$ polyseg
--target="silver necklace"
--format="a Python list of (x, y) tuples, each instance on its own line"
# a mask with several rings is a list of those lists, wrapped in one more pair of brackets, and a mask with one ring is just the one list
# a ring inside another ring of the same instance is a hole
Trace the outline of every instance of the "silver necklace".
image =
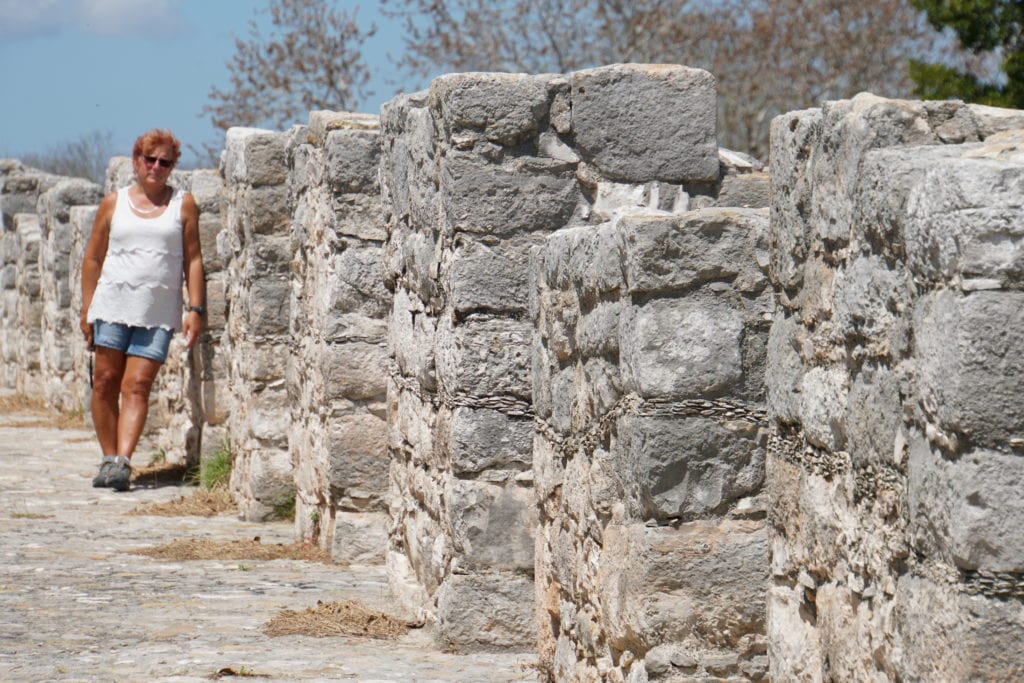
[[(131, 201), (130, 193), (126, 193), (127, 200), (130, 207), (137, 213), (146, 215), (155, 213), (165, 208), (165, 204), (162, 203), (151, 209), (140, 209)], [(166, 197), (166, 187), (163, 193)]]

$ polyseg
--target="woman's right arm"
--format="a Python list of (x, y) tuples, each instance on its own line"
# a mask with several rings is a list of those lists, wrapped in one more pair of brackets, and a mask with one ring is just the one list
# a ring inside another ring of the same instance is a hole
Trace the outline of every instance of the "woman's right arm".
[(106, 255), (109, 238), (111, 220), (116, 202), (116, 193), (109, 193), (101, 202), (98, 208), (92, 231), (84, 251), (82, 269), (82, 308), (80, 318), (80, 328), (88, 345), (91, 346), (93, 341), (93, 328), (87, 321), (87, 315)]

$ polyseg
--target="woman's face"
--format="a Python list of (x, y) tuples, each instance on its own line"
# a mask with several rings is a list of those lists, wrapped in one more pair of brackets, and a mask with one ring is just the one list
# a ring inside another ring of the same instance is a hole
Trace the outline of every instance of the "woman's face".
[(174, 166), (173, 155), (173, 148), (169, 145), (157, 145), (135, 158), (135, 169), (138, 176), (141, 180), (157, 183), (165, 182)]

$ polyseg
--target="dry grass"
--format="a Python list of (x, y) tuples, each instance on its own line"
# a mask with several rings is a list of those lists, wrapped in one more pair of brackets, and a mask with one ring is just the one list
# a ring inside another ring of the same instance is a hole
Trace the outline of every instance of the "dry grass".
[(0, 396), (0, 414), (19, 414), (42, 415), (48, 415), (53, 412), (41, 400), (31, 398), (20, 394), (12, 394)]
[(345, 601), (325, 603), (318, 601), (317, 606), (302, 611), (284, 610), (264, 625), (263, 632), (270, 636), (301, 635), (319, 637), (346, 636), (367, 637), (381, 639), (396, 639), (406, 634), (409, 629), (421, 627), (423, 623), (414, 623), (405, 621), (384, 613), (371, 610), (354, 601)]
[(36, 513), (22, 512), (15, 512), (11, 513), (11, 519), (31, 519), (35, 520), (42, 519), (49, 519), (55, 516), (51, 514)]
[(134, 554), (145, 555), (156, 559), (176, 561), (193, 560), (263, 560), (286, 559), (314, 561), (328, 563), (332, 561), (328, 553), (314, 546), (303, 544), (261, 544), (259, 536), (251, 540), (227, 541), (204, 539), (179, 539), (162, 546), (133, 550)]
[(39, 419), (20, 421), (16, 425), (20, 427), (68, 430), (78, 430), (87, 428), (84, 411), (79, 410), (66, 413), (57, 412), (38, 399), (31, 398), (20, 394), (0, 396), (0, 415), (34, 416)]
[(210, 517), (237, 513), (237, 507), (232, 498), (229, 490), (225, 487), (211, 489), (195, 488), (191, 493), (166, 502), (147, 504), (133, 510), (128, 514), (136, 515), (159, 516), (195, 516)]

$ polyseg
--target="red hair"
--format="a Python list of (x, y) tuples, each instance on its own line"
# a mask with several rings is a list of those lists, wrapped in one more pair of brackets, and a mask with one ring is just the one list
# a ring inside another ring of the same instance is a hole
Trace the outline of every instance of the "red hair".
[(152, 129), (139, 136), (135, 142), (133, 148), (133, 158), (137, 158), (146, 154), (159, 146), (167, 145), (171, 147), (172, 153), (172, 160), (176, 162), (180, 157), (180, 142), (168, 129)]

